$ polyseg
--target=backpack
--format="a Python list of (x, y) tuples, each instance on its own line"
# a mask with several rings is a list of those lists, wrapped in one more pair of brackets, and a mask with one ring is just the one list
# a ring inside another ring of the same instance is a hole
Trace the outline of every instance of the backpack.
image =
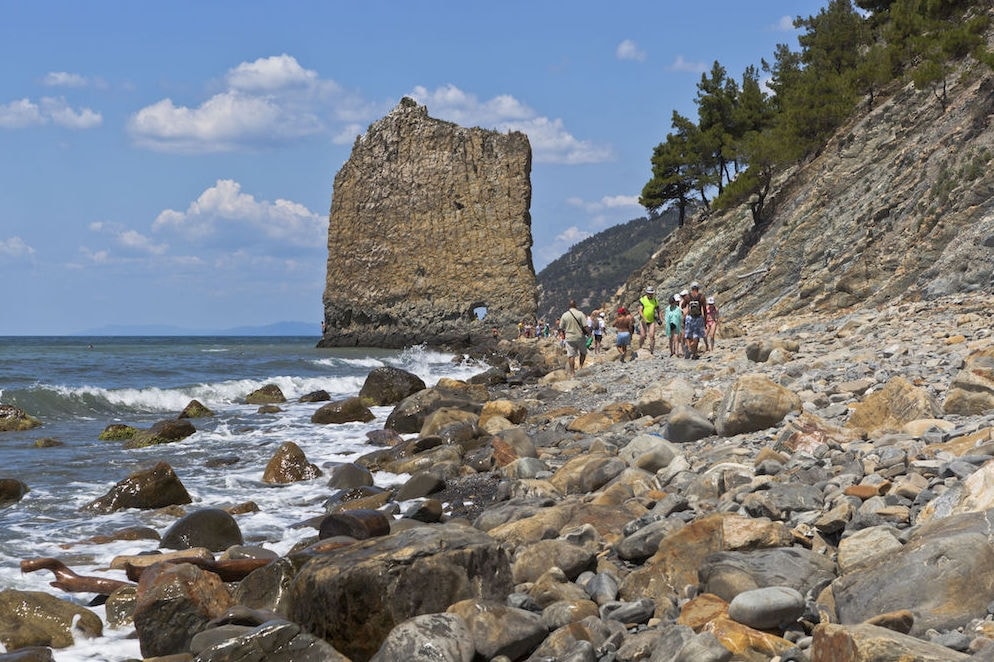
[(701, 317), (701, 305), (699, 300), (695, 299), (690, 299), (688, 306), (688, 314), (693, 317)]

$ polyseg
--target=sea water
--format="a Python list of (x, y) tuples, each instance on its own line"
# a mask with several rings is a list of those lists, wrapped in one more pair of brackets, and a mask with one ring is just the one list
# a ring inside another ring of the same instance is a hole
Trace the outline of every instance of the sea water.
[[(112, 558), (156, 550), (156, 541), (118, 541), (102, 544), (87, 543), (88, 538), (135, 526), (149, 526), (163, 534), (176, 519), (160, 512), (129, 509), (100, 516), (81, 509), (136, 471), (167, 461), (194, 500), (186, 509), (223, 508), (254, 501), (259, 511), (236, 516), (246, 542), (283, 554), (316, 531), (294, 525), (324, 513), (323, 504), (331, 492), (325, 477), (278, 487), (261, 482), (265, 466), (282, 442), (294, 441), (310, 461), (324, 470), (370, 452), (366, 432), (381, 428), (392, 407), (373, 407), (375, 421), (317, 426), (309, 418), (323, 403), (299, 403), (300, 396), (323, 389), (335, 400), (357, 394), (370, 370), (386, 365), (417, 373), (430, 387), (442, 377), (465, 379), (485, 369), (484, 365), (418, 346), (400, 351), (363, 348), (318, 349), (313, 337), (0, 337), (0, 404), (15, 405), (43, 422), (43, 426), (22, 432), (0, 432), (0, 478), (20, 479), (31, 489), (20, 502), (0, 509), (0, 589), (39, 590), (86, 607), (95, 595), (64, 593), (48, 585), (54, 578), (50, 570), (21, 574), (20, 560), (39, 557), (58, 557), (77, 573), (126, 580), (123, 571), (108, 570)], [(177, 415), (194, 398), (215, 412), (215, 416), (190, 420), (198, 431), (181, 442), (126, 451), (119, 442), (97, 440), (101, 431), (113, 422), (144, 428)], [(105, 620), (103, 637), (88, 639), (78, 634), (73, 647), (53, 651), (56, 661), (141, 659), (133, 627), (109, 628), (102, 606), (88, 607)], [(263, 414), (243, 398), (265, 384), (277, 384), (287, 398), (279, 413)], [(408, 476), (380, 473), (374, 479), (383, 488), (403, 482)], [(58, 445), (39, 447), (39, 439), (53, 439)], [(211, 459), (226, 458), (231, 464), (210, 463)]]

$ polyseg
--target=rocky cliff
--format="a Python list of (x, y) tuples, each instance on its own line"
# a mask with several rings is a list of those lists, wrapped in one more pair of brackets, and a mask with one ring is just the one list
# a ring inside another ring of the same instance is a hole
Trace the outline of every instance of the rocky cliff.
[(994, 127), (994, 75), (989, 70), (960, 71), (948, 78), (948, 104), (945, 109), (931, 92), (916, 91), (910, 84), (892, 89), (890, 96), (871, 109), (864, 109), (836, 134), (818, 155), (786, 172), (778, 181), (761, 223), (756, 225), (746, 207), (709, 215), (699, 215), (668, 237), (650, 261), (633, 275), (614, 301), (628, 305), (650, 283), (670, 295), (697, 279), (727, 315), (784, 315), (800, 310), (828, 312), (901, 299), (923, 300), (961, 291), (991, 291), (994, 260)]
[(531, 257), (531, 149), (526, 135), (516, 132), (506, 134), (475, 128), (465, 128), (429, 117), (426, 108), (407, 98), (356, 140), (351, 156), (335, 177), (329, 226), (327, 282), (323, 298), (325, 331), (319, 346), (366, 346), (399, 347), (425, 342), (433, 346), (462, 347), (490, 338), (492, 327), (512, 328), (521, 319), (536, 315), (536, 282)]

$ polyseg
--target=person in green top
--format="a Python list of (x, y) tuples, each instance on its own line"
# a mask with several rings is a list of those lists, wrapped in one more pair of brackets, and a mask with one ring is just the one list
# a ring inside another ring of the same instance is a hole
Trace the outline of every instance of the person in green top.
[(659, 302), (656, 298), (653, 286), (646, 286), (645, 293), (638, 301), (639, 314), (638, 318), (640, 323), (641, 332), (639, 344), (640, 350), (644, 345), (647, 338), (649, 342), (649, 352), (651, 356), (654, 351), (656, 327), (659, 321), (659, 316), (658, 312)]

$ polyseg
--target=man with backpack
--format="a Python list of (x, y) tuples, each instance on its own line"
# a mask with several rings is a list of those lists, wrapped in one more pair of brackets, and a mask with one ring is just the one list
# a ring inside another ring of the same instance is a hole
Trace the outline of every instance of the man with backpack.
[(689, 294), (683, 298), (682, 306), (685, 316), (684, 334), (687, 341), (691, 359), (699, 359), (699, 341), (705, 337), (705, 320), (704, 315), (706, 304), (706, 297), (701, 293), (699, 284), (695, 281), (691, 285)]

